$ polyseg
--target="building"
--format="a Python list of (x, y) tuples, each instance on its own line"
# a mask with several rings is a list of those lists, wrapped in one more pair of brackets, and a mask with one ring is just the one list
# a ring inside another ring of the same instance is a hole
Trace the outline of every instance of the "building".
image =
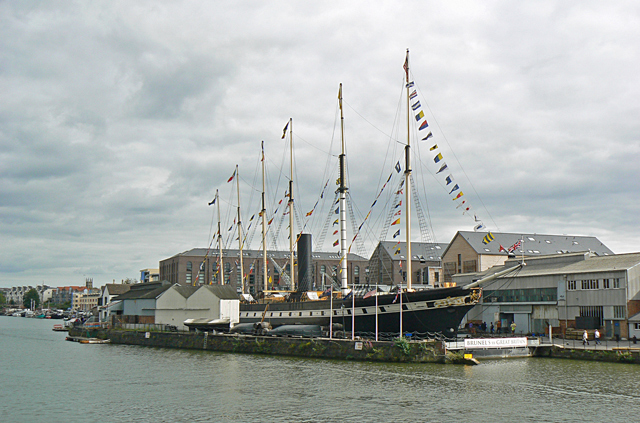
[[(469, 231), (458, 231), (442, 255), (444, 282), (452, 282), (453, 275), (462, 273), (481, 272), (494, 266), (501, 265), (508, 259), (510, 248), (512, 255), (534, 257), (575, 252), (591, 251), (600, 256), (615, 254), (595, 237), (579, 236), (528, 234), (500, 233), (489, 233)], [(492, 240), (486, 244), (485, 237), (492, 235)]]
[(155, 319), (156, 301), (160, 295), (170, 288), (172, 284), (166, 281), (161, 282), (143, 283), (130, 285), (130, 290), (112, 299), (111, 303), (108, 307), (109, 319), (123, 323), (155, 324)]
[(160, 281), (159, 276), (159, 269), (143, 269), (139, 271), (141, 272), (140, 281), (141, 283), (156, 282)]
[(25, 294), (32, 289), (36, 290), (39, 296), (41, 305), (42, 304), (50, 299), (53, 293), (54, 289), (48, 286), (43, 284), (44, 285), (30, 286), (19, 286), (8, 288), (3, 291), (6, 297), (7, 304), (13, 304), (21, 306), (23, 305), (23, 299)]
[(99, 302), (100, 296), (100, 290), (88, 290), (86, 289), (82, 292), (73, 294), (72, 310), (79, 311), (87, 312), (92, 310), (97, 307)]
[(183, 324), (187, 320), (209, 320), (224, 319), (229, 321), (229, 325), (232, 326), (239, 322), (239, 297), (231, 285), (216, 285), (186, 286), (175, 284), (165, 291), (156, 300), (155, 323), (174, 326), (181, 330), (189, 329)]
[[(200, 248), (196, 248), (160, 261), (160, 279), (168, 281), (173, 284), (188, 285), (230, 285), (240, 293), (242, 284), (240, 277), (239, 250), (230, 249), (223, 251), (223, 260), (224, 280), (220, 280), (217, 270), (218, 252)], [(325, 286), (329, 286), (331, 279), (338, 279), (337, 275), (340, 264), (340, 256), (336, 253), (312, 252), (313, 269), (312, 284), (315, 289), (322, 290)], [(268, 262), (267, 267), (268, 289), (281, 290), (288, 289), (289, 285), (288, 278), (281, 273), (289, 274), (289, 252), (275, 251), (267, 251)], [(246, 277), (247, 292), (255, 295), (259, 291), (263, 290), (262, 255), (262, 250), (243, 250), (243, 266)], [(368, 260), (355, 254), (348, 254), (348, 270), (349, 284), (360, 284), (365, 283), (365, 277)]]
[[(387, 285), (406, 284), (406, 242), (380, 241), (369, 259), (369, 269), (368, 278), (370, 284)], [(423, 285), (430, 288), (444, 286), (441, 268), (441, 257), (448, 244), (444, 243), (433, 243), (411, 242), (412, 262), (412, 284)]]
[[(636, 317), (640, 311), (640, 253), (599, 256), (591, 251), (533, 257), (525, 257), (526, 267), (482, 285), (483, 291), (482, 302), (468, 313), (467, 319), (475, 322), (500, 323), (503, 329), (515, 321), (518, 333), (544, 333), (550, 324), (559, 333), (567, 328), (586, 329), (600, 328), (606, 337), (624, 337), (633, 336), (630, 326), (635, 330)], [(520, 263), (520, 258), (510, 258), (503, 264), (481, 272), (453, 275), (453, 281), (463, 285)]]
[(131, 286), (130, 284), (105, 284), (102, 288), (100, 298), (98, 302), (100, 309), (99, 315), (100, 317), (100, 321), (107, 321), (108, 315), (108, 307), (111, 303), (113, 298), (122, 294), (128, 292)]
[(87, 288), (83, 286), (64, 286), (62, 287), (57, 287), (52, 294), (50, 302), (55, 305), (61, 305), (66, 303), (73, 304), (73, 293), (81, 293)]

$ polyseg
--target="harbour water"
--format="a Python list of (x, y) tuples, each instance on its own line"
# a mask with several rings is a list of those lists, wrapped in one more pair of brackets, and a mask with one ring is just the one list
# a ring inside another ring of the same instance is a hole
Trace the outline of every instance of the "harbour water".
[(0, 421), (5, 422), (150, 422), (335, 422), (340, 421), (523, 422), (627, 422), (640, 420), (640, 366), (635, 365), (539, 358), (529, 358), (483, 361), (480, 366), (388, 364), (336, 361), (151, 348), (115, 345), (86, 345), (64, 341), (66, 334), (51, 331), (55, 321), (1, 316), (0, 321)]

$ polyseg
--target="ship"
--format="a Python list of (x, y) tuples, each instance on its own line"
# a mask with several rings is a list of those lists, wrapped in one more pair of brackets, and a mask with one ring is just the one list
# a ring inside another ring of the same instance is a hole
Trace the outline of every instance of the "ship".
[[(382, 292), (377, 286), (357, 293), (355, 287), (349, 287), (347, 281), (346, 191), (345, 171), (344, 120), (342, 106), (342, 84), (340, 84), (339, 99), (342, 141), (342, 152), (339, 157), (339, 175), (340, 267), (339, 275), (342, 282), (334, 289), (332, 285), (326, 292), (308, 291), (302, 282), (291, 292), (268, 299), (266, 263), (267, 253), (263, 252), (264, 268), (264, 290), (259, 301), (241, 301), (239, 315), (240, 327), (252, 328), (264, 333), (271, 328), (292, 325), (318, 325), (325, 328), (331, 338), (335, 327), (341, 330), (343, 335), (367, 337), (378, 339), (378, 335), (428, 337), (440, 336), (453, 337), (457, 335), (458, 328), (468, 311), (479, 303), (482, 293), (479, 283), (462, 286), (438, 287), (414, 290), (410, 279), (386, 292)], [(411, 257), (410, 217), (411, 191), (410, 89), (413, 85), (409, 78), (409, 50), (403, 66), (405, 74), (407, 117), (407, 138), (404, 155), (404, 186), (406, 214), (406, 256)], [(298, 243), (299, 281), (303, 280), (304, 262), (312, 262), (310, 234), (293, 234), (293, 221), (290, 221), (290, 251), (291, 269), (294, 269), (294, 238)], [(289, 209), (293, 203), (293, 172), (289, 184)], [(406, 260), (406, 275), (412, 275), (411, 260)], [(291, 288), (296, 287), (294, 272), (289, 273)], [(292, 119), (284, 128), (292, 138)], [(262, 208), (263, 228), (266, 212), (263, 193), (263, 204)], [(264, 192), (264, 150), (263, 146), (263, 188)]]

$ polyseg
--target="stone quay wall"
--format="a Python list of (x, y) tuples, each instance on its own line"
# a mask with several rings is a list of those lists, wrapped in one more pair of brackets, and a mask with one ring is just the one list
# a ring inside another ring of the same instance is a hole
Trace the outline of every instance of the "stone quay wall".
[(342, 339), (282, 337), (266, 336), (215, 334), (199, 332), (148, 332), (132, 330), (101, 329), (92, 331), (80, 330), (70, 335), (108, 339), (114, 344), (120, 344), (167, 348), (192, 349), (241, 353), (307, 357), (329, 359), (338, 359), (364, 361), (427, 363), (445, 363), (445, 351), (443, 343), (439, 341), (409, 341), (403, 338), (392, 341), (347, 340)]

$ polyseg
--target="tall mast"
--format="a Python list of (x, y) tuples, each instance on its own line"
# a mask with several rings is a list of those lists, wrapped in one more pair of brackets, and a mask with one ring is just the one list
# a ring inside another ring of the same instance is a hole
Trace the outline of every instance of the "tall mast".
[(290, 145), (290, 171), (289, 192), (288, 211), (289, 209), (290, 247), (290, 268), (291, 290), (296, 291), (294, 264), (295, 264), (294, 251), (294, 241), (293, 212), (294, 214), (293, 205), (294, 200), (293, 197), (293, 135), (292, 119), (291, 117), (289, 123)]
[(408, 290), (412, 288), (412, 265), (411, 238), (411, 184), (411, 166), (410, 143), (410, 101), (409, 97), (410, 93), (409, 78), (409, 50), (408, 48), (404, 67), (406, 76), (406, 86), (407, 124), (407, 144), (405, 147), (405, 182), (406, 226), (406, 257), (407, 289)]
[(262, 237), (263, 259), (263, 289), (265, 292), (268, 288), (267, 261), (266, 236), (266, 213), (265, 190), (265, 168), (264, 145), (264, 141), (262, 141), (262, 208), (261, 212), (262, 216)]
[(218, 244), (218, 280), (218, 284), (224, 284), (224, 276), (223, 259), (222, 246), (221, 223), (220, 204), (218, 190), (216, 190), (216, 197), (218, 216), (218, 234), (217, 238)]
[(339, 101), (341, 124), (341, 153), (339, 157), (339, 186), (340, 230), (340, 253), (341, 273), (340, 277), (341, 281), (341, 288), (343, 297), (347, 295), (348, 289), (347, 266), (347, 242), (346, 219), (346, 195), (347, 189), (345, 181), (345, 158), (344, 121), (342, 103), (342, 84), (340, 84), (339, 95), (338, 97)]
[(239, 182), (240, 178), (239, 177), (238, 165), (236, 165), (237, 190), (238, 205), (237, 210), (238, 230), (239, 252), (239, 259), (240, 273), (242, 293), (245, 293), (244, 275), (243, 268), (243, 252), (242, 248), (243, 244), (241, 222), (240, 196)]

